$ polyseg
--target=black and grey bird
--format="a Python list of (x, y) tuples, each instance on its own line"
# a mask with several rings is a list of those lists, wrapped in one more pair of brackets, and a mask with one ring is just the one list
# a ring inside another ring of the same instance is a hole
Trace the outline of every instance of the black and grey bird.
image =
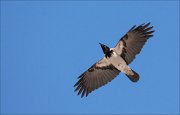
[(133, 82), (137, 82), (139, 79), (139, 74), (137, 73), (128, 66), (133, 60), (137, 54), (139, 54), (142, 48), (148, 39), (154, 35), (151, 34), (155, 31), (151, 30), (154, 26), (150, 26), (149, 27), (150, 23), (146, 23), (148, 24), (143, 24), (138, 26), (134, 26), (121, 38), (114, 48), (110, 48), (107, 46), (100, 43), (100, 45), (105, 55), (104, 57), (93, 65), (86, 71), (81, 75), (78, 78), (78, 82), (73, 86), (76, 87), (75, 91), (78, 91), (78, 95), (81, 94), (81, 97), (86, 96), (93, 91), (98, 88), (106, 84), (112, 80), (121, 72), (122, 72)]

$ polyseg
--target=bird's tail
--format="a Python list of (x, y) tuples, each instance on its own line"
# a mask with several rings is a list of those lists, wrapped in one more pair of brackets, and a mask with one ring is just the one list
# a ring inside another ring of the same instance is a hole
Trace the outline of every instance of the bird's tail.
[(135, 75), (128, 75), (126, 74), (127, 77), (133, 82), (137, 82), (139, 79), (139, 74), (137, 73), (133, 70), (132, 70), (134, 74)]

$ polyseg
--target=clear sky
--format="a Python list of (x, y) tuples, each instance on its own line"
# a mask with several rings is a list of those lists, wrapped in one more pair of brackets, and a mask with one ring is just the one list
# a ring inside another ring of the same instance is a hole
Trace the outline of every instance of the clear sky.
[[(91, 114), (156, 114), (179, 114), (179, 21), (179, 1), (99, 1), (51, 1), (23, 1), (1, 1), (1, 113), (4, 114)], [(111, 47), (114, 47), (118, 40), (134, 25), (150, 22), (154, 27), (155, 32), (153, 37), (148, 41), (140, 53), (130, 65), (134, 70), (140, 74), (140, 79), (138, 83), (133, 83), (122, 73), (107, 85), (91, 93), (88, 97), (82, 98), (75, 93), (73, 85), (77, 82), (77, 77), (81, 74), (93, 64), (104, 56), (98, 42), (106, 44)]]

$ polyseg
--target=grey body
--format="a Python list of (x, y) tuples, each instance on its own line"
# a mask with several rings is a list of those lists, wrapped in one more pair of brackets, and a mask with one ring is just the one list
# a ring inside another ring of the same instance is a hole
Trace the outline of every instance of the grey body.
[(106, 58), (108, 62), (109, 60), (109, 64), (110, 63), (116, 68), (120, 71), (128, 75), (133, 75), (134, 74), (132, 70), (130, 68), (126, 63), (124, 59), (120, 56), (118, 54), (114, 48), (109, 49), (113, 51), (112, 52), (111, 57), (108, 57)]

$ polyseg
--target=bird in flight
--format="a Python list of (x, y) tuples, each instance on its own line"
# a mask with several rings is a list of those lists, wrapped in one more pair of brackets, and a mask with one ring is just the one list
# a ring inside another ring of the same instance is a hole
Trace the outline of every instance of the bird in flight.
[(105, 55), (103, 58), (94, 64), (86, 71), (78, 77), (78, 82), (73, 86), (76, 87), (75, 91), (78, 91), (78, 95), (81, 94), (81, 97), (85, 96), (87, 97), (89, 93), (113, 80), (120, 72), (122, 72), (133, 82), (137, 82), (139, 79), (139, 74), (137, 73), (128, 66), (133, 60), (137, 54), (139, 54), (142, 48), (148, 39), (154, 35), (151, 34), (155, 31), (151, 29), (154, 27), (152, 26), (148, 26), (151, 24), (149, 23), (145, 24), (142, 24), (138, 26), (133, 26), (119, 41), (114, 48), (109, 48), (109, 47), (105, 45), (100, 43), (100, 45)]

